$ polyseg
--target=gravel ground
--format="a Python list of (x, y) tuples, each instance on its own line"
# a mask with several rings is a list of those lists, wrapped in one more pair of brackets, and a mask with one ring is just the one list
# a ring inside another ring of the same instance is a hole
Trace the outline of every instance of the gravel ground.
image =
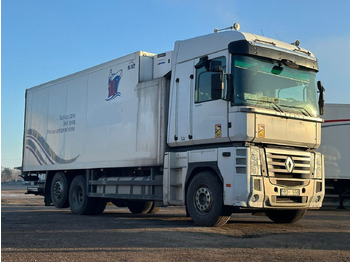
[(161, 208), (156, 215), (133, 215), (125, 208), (117, 208), (109, 204), (101, 216), (80, 216), (71, 214), (69, 209), (56, 209), (52, 207), (43, 207), (43, 197), (28, 195), (24, 195), (25, 188), (21, 186), (3, 186), (1, 200), (2, 205), (1, 212), (2, 225), (1, 232), (1, 261), (8, 261), (248, 261), (350, 261), (350, 210), (338, 210), (334, 208), (329, 208), (316, 211), (309, 211), (303, 219), (295, 224), (275, 224), (265, 217), (246, 214), (233, 214), (230, 221), (224, 226), (220, 228), (207, 228), (194, 226), (190, 218), (186, 218), (184, 208), (174, 207)]

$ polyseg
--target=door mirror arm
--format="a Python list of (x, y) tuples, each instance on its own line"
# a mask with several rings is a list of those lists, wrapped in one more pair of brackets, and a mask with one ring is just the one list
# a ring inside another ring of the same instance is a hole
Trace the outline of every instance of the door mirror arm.
[(230, 101), (231, 101), (231, 105), (233, 102), (233, 79), (232, 74), (227, 74), (229, 73), (225, 74), (226, 75), (227, 85), (227, 92), (225, 100)]
[(317, 85), (319, 93), (319, 100), (318, 102), (320, 115), (323, 115), (324, 113), (324, 106), (325, 102), (324, 95), (325, 89), (322, 84), (320, 80), (319, 82), (318, 80)]

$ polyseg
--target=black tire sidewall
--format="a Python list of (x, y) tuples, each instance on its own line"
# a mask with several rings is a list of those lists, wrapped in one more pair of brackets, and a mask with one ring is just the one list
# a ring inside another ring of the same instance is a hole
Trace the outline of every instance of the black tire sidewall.
[[(72, 212), (72, 213), (81, 215), (86, 213), (87, 212), (88, 198), (86, 190), (86, 179), (82, 176), (76, 176), (73, 180), (70, 186), (69, 194), (69, 198), (70, 208)], [(77, 203), (74, 198), (75, 198), (74, 194), (77, 193), (74, 191), (79, 189), (79, 187), (82, 191), (83, 195), (83, 200), (81, 204)]]

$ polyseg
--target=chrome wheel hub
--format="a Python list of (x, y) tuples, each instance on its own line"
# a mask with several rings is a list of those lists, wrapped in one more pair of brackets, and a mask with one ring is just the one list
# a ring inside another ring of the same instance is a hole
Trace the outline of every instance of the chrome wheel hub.
[(57, 181), (54, 185), (53, 191), (54, 193), (55, 198), (57, 199), (61, 199), (63, 196), (63, 191), (64, 187), (62, 182), (61, 181)]
[(195, 203), (198, 210), (203, 213), (206, 213), (211, 209), (212, 205), (213, 198), (211, 190), (207, 187), (200, 187), (196, 192), (195, 199)]

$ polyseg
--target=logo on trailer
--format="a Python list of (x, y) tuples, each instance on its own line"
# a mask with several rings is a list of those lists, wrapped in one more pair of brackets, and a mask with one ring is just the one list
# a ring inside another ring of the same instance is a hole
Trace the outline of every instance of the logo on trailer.
[(121, 94), (118, 90), (119, 83), (123, 74), (123, 72), (124, 71), (120, 70), (115, 73), (114, 74), (111, 68), (109, 75), (108, 84), (108, 97), (104, 100), (108, 101), (112, 100), (117, 97), (120, 96), (121, 96)]

